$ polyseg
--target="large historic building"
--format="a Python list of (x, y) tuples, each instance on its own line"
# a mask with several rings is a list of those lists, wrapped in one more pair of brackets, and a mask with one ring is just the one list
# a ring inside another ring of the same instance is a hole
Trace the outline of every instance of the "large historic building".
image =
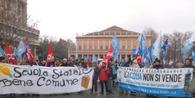
[(13, 45), (16, 46), (20, 40), (25, 39), (27, 40), (30, 45), (32, 50), (35, 51), (36, 51), (36, 48), (39, 44), (39, 30), (37, 30), (33, 28), (28, 26), (27, 23), (27, 0), (0, 0), (0, 35), (0, 45), (3, 45), (8, 42)]
[[(106, 53), (108, 49), (112, 43), (112, 36), (114, 35), (118, 38), (120, 42), (120, 46), (119, 59), (124, 58), (122, 59), (127, 59), (127, 58), (131, 53), (132, 49), (137, 47), (137, 39), (140, 33), (126, 30), (116, 26), (112, 26), (104, 30), (87, 34), (82, 36), (77, 36), (76, 39), (76, 50), (69, 50), (69, 56), (75, 57), (78, 58), (84, 58), (88, 57), (91, 58), (93, 54), (95, 54), (97, 58), (103, 58), (103, 57)], [(149, 45), (150, 45), (151, 41), (151, 33), (147, 33), (146, 38), (146, 44)]]

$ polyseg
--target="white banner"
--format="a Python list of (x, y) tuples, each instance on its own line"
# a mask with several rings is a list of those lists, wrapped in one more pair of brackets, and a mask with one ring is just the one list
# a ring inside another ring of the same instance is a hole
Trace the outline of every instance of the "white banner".
[(23, 94), (27, 93), (32, 94), (51, 94), (68, 93), (77, 92), (86, 90), (91, 89), (92, 85), (92, 81), (93, 69), (90, 68), (86, 69), (74, 67), (51, 67), (31, 66), (26, 66), (12, 65), (4, 64), (0, 63), (0, 94), (8, 94), (10, 93)]
[(192, 68), (188, 68), (170, 69), (155, 69), (135, 68), (119, 67), (117, 76), (118, 74), (119, 87), (130, 91), (135, 91), (140, 93), (144, 93), (148, 94), (166, 96), (184, 96), (185, 92), (184, 87), (184, 85), (189, 85), (190, 81), (192, 78), (193, 72), (192, 74), (193, 70)]

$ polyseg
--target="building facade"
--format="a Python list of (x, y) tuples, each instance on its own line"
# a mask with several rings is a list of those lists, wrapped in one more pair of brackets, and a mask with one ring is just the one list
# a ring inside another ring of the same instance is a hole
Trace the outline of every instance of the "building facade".
[(35, 52), (36, 52), (36, 48), (39, 44), (39, 30), (37, 30), (33, 28), (28, 26), (27, 23), (27, 0), (0, 0), (0, 35), (0, 45), (3, 45), (8, 42), (9, 43), (15, 47), (16, 47), (19, 41), (25, 39), (30, 45), (31, 49)]
[[(76, 39), (76, 50), (69, 50), (69, 56), (75, 57), (78, 58), (91, 58), (93, 54), (95, 54), (97, 58), (103, 58), (103, 57), (107, 52), (107, 51), (112, 43), (112, 36), (114, 35), (118, 38), (120, 42), (120, 46), (119, 59), (127, 59), (128, 57), (131, 53), (132, 49), (137, 47), (137, 39), (140, 33), (126, 30), (122, 28), (116, 26), (112, 26), (104, 30), (97, 32), (90, 33), (82, 36), (77, 36)], [(149, 33), (147, 33), (146, 38), (146, 44), (149, 46), (151, 42), (151, 34)]]

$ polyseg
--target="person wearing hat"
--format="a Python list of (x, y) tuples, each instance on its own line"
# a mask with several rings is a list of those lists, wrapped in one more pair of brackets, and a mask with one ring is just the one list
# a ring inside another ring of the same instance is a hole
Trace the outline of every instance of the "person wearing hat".
[(64, 58), (62, 64), (63, 67), (67, 67), (68, 65), (67, 64), (67, 60), (68, 59)]

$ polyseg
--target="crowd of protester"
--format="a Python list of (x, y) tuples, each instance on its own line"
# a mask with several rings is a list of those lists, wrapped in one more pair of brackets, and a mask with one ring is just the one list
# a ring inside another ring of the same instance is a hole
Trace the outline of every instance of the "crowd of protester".
[[(129, 58), (126, 62), (123, 58), (120, 62), (114, 61), (111, 59), (107, 61), (101, 60), (97, 60), (97, 62), (92, 62), (92, 60), (90, 59), (79, 59), (65, 58), (61, 59), (57, 58), (56, 59), (52, 58), (49, 62), (45, 60), (40, 61), (39, 59), (33, 61), (35, 62), (30, 63), (26, 60), (22, 60), (16, 65), (27, 65), (36, 66), (55, 67), (81, 67), (85, 68), (92, 67), (94, 70), (92, 85), (91, 94), (104, 94), (104, 93), (108, 94), (112, 94), (113, 92), (113, 88), (117, 87), (117, 71), (118, 67), (127, 67), (140, 68), (145, 67), (142, 65), (137, 63), (139, 62), (135, 59), (134, 59)], [(161, 61), (162, 60), (156, 59), (149, 68), (161, 69), (168, 68), (191, 68), (195, 69), (193, 65), (192, 64), (192, 59), (188, 58), (186, 60), (185, 58), (185, 63), (183, 64), (179, 62), (176, 64), (175, 64), (171, 62), (169, 64), (163, 65)], [(125, 94), (125, 95), (129, 94), (133, 95), (137, 95), (137, 93), (135, 92), (128, 92), (128, 91), (121, 88), (119, 88), (120, 90), (120, 94)], [(1, 59), (0, 62), (5, 63), (12, 63), (14, 62), (9, 62), (4, 59)], [(192, 91), (194, 95), (195, 97), (195, 91)], [(100, 89), (98, 91), (98, 89), (100, 85)], [(152, 96), (150, 95), (146, 95), (150, 97)], [(194, 69), (194, 74), (195, 72), (195, 70)]]

